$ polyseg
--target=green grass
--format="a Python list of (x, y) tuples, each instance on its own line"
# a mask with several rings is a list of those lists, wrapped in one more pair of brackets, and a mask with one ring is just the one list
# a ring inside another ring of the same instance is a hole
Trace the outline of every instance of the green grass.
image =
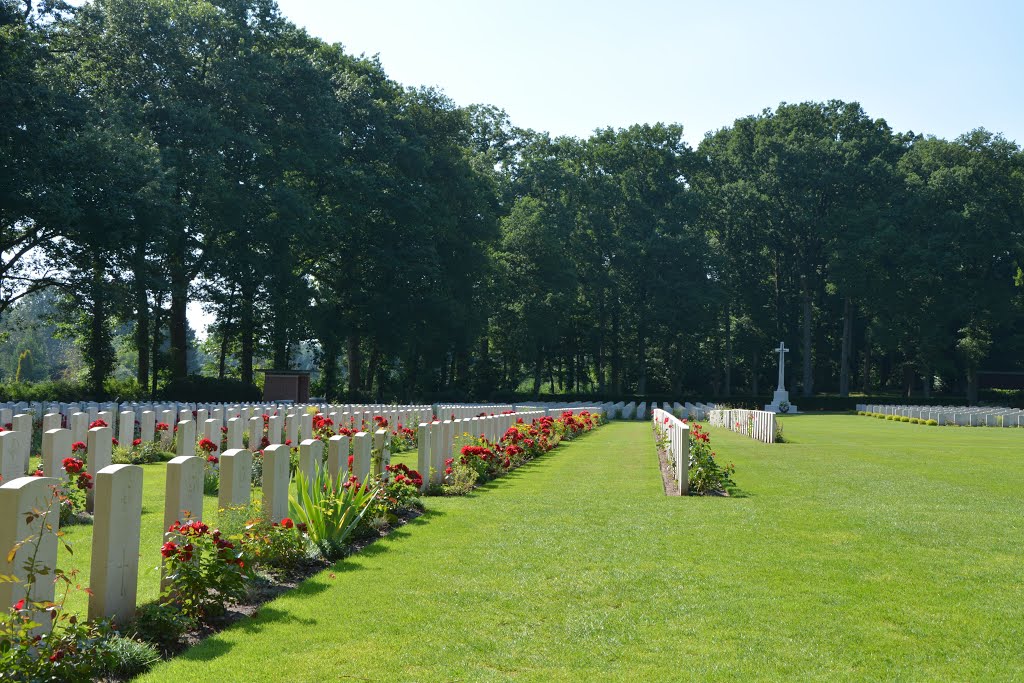
[[(163, 524), (166, 477), (166, 463), (143, 464), (143, 502), (141, 524), (139, 573), (138, 578), (138, 604), (156, 600), (159, 595), (161, 549), (164, 531)], [(65, 539), (71, 546), (72, 552), (68, 553), (63, 546), (58, 549), (58, 566), (65, 570), (77, 569), (76, 583), (82, 586), (88, 586), (91, 567), (92, 525), (73, 525), (64, 528)], [(83, 615), (87, 613), (88, 597), (83, 591), (71, 590), (66, 605), (69, 610)], [(217, 512), (217, 496), (204, 496), (204, 514), (208, 518)]]
[(648, 425), (621, 422), (560, 449), (465, 499), (428, 499), (430, 513), (261, 609), (257, 615), (157, 668), (143, 680), (306, 681), (361, 680), (400, 681), (621, 681), (846, 679), (855, 680), (987, 680), (1016, 678), (1024, 665), (1024, 588), (1022, 584), (1024, 489), (1024, 432), (1013, 430), (914, 427), (855, 416), (797, 416), (783, 419), (788, 443), (768, 446), (716, 428), (711, 434), (719, 456), (735, 463), (742, 492), (734, 498), (664, 498)]

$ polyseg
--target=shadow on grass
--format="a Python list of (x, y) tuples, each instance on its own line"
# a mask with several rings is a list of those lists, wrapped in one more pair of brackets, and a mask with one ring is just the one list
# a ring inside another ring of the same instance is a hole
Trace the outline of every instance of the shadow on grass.
[(409, 528), (425, 524), (434, 518), (446, 516), (444, 511), (426, 510), (420, 515), (393, 529), (385, 536), (374, 539), (354, 553), (338, 561), (266, 603), (259, 606), (253, 616), (241, 619), (219, 632), (203, 640), (176, 657), (188, 661), (210, 661), (229, 653), (233, 645), (219, 636), (223, 633), (237, 631), (250, 635), (260, 633), (266, 625), (274, 623), (286, 623), (296, 627), (314, 627), (317, 623), (315, 619), (302, 617), (291, 611), (286, 611), (273, 606), (280, 598), (313, 598), (334, 587), (331, 582), (336, 574), (367, 570), (365, 565), (351, 560), (362, 558), (370, 558), (386, 553), (394, 542), (399, 542), (411, 536)]

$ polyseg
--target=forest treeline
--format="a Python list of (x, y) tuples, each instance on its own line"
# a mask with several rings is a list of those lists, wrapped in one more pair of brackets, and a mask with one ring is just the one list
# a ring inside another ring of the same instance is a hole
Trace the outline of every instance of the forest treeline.
[(559, 137), (516, 127), (502, 110), (486, 105), (458, 106), (437, 89), (404, 87), (388, 77), (377, 59), (350, 54), (291, 25), (271, 0), (93, 0), (75, 8), (53, 1), (0, 0), (0, 321), (47, 293), (47, 322), (80, 352), (86, 390), (99, 395), (116, 362), (114, 333), (129, 334), (140, 391), (150, 391), (189, 374), (189, 302), (202, 301), (214, 317), (207, 342), (208, 374), (252, 384), (258, 367), (291, 368), (300, 353), (313, 358), (319, 396), (397, 399), (430, 396), (485, 398), (524, 390), (601, 395), (758, 395), (774, 389), (776, 344), (785, 339), (791, 350), (789, 376), (796, 394), (888, 391), (977, 395), (981, 370), (1024, 371), (1024, 152), (1013, 142), (979, 128), (953, 141), (894, 130), (852, 102), (782, 104), (727, 124), (690, 148), (676, 123), (597, 130), (589, 138)]

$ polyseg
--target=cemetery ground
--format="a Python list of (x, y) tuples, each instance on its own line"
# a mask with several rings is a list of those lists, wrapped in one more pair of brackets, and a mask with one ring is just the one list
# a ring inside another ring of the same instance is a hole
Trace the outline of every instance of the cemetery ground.
[[(719, 428), (710, 432), (719, 457), (735, 463), (739, 487), (732, 497), (664, 497), (649, 422), (617, 422), (541, 458), (465, 497), (427, 499), (428, 513), (261, 608), (258, 613), (154, 669), (143, 680), (313, 681), (318, 680), (516, 680), (849, 679), (984, 680), (1013, 678), (1024, 664), (1024, 604), (1022, 593), (1024, 463), (1019, 430), (991, 428), (920, 427), (853, 416), (783, 417), (786, 444), (767, 445)], [(159, 510), (153, 491), (147, 484), (147, 508)]]

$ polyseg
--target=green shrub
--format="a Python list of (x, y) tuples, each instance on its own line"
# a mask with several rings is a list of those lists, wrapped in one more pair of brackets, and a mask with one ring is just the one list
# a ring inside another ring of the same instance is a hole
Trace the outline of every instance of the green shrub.
[(938, 421), (933, 419), (929, 419), (924, 423), (928, 426), (938, 426)]
[(347, 471), (341, 472), (336, 480), (332, 480), (328, 472), (323, 467), (312, 480), (307, 480), (302, 471), (296, 472), (294, 493), (289, 495), (289, 513), (294, 522), (304, 525), (310, 540), (327, 559), (336, 559), (344, 554), (346, 541), (361, 520), (380, 491), (380, 486), (366, 481), (361, 484), (353, 478), (349, 478)]
[(885, 419), (887, 416), (885, 414), (881, 413), (875, 413), (874, 416), (878, 419)]
[(183, 613), (172, 604), (149, 603), (138, 608), (133, 626), (139, 638), (156, 646), (163, 652), (167, 653), (176, 650), (185, 634), (197, 628), (198, 624), (197, 620)]
[(908, 421), (912, 424), (917, 424), (921, 421), (917, 418), (911, 417)]
[(864, 411), (859, 410), (855, 412), (857, 413), (856, 414), (860, 416), (865, 415), (866, 415), (866, 412)]
[(448, 477), (448, 481), (443, 485), (442, 490), (445, 495), (465, 495), (472, 491), (476, 484), (479, 476), (477, 470), (469, 465), (456, 461), (449, 466), (450, 472), (446, 473)]
[(899, 419), (899, 421), (904, 422), (910, 422), (910, 420), (911, 418), (907, 416), (900, 416)]
[(175, 453), (164, 451), (161, 442), (147, 442), (141, 445), (128, 448), (120, 445), (113, 447), (112, 460), (113, 464), (145, 464), (157, 462), (165, 462), (175, 457)]
[(109, 674), (120, 679), (127, 680), (146, 672), (160, 660), (160, 653), (154, 644), (120, 636), (111, 639), (108, 645), (112, 660), (109, 665)]

